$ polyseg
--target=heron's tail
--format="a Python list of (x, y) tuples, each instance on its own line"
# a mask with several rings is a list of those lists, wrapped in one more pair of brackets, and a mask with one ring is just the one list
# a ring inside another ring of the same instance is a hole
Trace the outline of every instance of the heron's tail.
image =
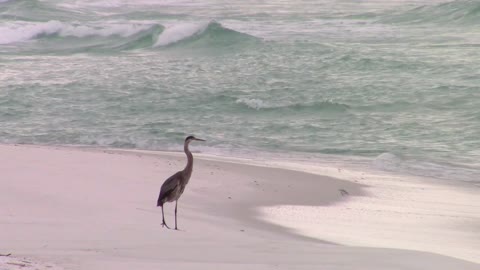
[(162, 207), (163, 207), (163, 203), (164, 204), (161, 199), (160, 197), (157, 201), (157, 207), (161, 206)]

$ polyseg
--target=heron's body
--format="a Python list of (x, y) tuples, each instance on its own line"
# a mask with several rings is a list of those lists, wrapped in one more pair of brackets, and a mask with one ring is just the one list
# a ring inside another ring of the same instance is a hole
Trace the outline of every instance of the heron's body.
[(184, 176), (182, 171), (179, 171), (167, 179), (164, 183), (161, 188), (160, 194), (157, 202), (157, 206), (163, 206), (164, 203), (168, 202), (172, 202), (178, 200), (183, 193), (187, 184), (189, 179)]
[(163, 206), (166, 202), (176, 202), (175, 209), (175, 229), (177, 229), (177, 210), (178, 200), (183, 193), (185, 188), (189, 181), (192, 174), (193, 168), (193, 156), (188, 147), (190, 142), (194, 140), (204, 141), (191, 136), (190, 136), (185, 139), (184, 148), (185, 153), (187, 156), (187, 164), (184, 170), (180, 171), (176, 173), (170, 177), (162, 184), (159, 196), (157, 202), (157, 206), (162, 207), (162, 226), (169, 228), (165, 222)]

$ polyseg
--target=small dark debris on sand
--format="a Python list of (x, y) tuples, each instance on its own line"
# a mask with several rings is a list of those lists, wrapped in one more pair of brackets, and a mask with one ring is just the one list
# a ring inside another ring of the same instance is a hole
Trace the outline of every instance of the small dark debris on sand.
[(15, 263), (7, 262), (6, 264), (14, 265), (22, 267), (26, 267), (28, 265), (20, 263)]
[(343, 189), (339, 189), (340, 193), (342, 196), (346, 196), (350, 194), (345, 190)]

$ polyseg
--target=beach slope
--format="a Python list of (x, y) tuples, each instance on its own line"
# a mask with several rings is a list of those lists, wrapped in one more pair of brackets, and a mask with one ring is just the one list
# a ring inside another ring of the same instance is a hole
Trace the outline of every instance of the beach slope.
[[(478, 270), (479, 264), (432, 253), (396, 249), (346, 246), (301, 235), (260, 218), (258, 208), (278, 205), (302, 205), (327, 207), (352, 198), (370, 196), (362, 184), (290, 170), (258, 166), (217, 159), (196, 157), (192, 179), (179, 202), (178, 219), (180, 231), (161, 228), (161, 210), (155, 206), (161, 184), (168, 177), (185, 166), (185, 159), (182, 153), (165, 153), (50, 147), (3, 145), (0, 150), (0, 254), (13, 254), (8, 257), (0, 257), (0, 270), (20, 269), (22, 260), (35, 264), (36, 269), (215, 269), (324, 269), (338, 270), (343, 269), (368, 270), (393, 269)], [(174, 204), (166, 204), (166, 222), (174, 226)]]

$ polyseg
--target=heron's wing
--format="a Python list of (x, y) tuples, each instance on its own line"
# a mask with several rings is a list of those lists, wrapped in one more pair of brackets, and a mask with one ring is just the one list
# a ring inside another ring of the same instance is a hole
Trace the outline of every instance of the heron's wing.
[(171, 176), (162, 184), (159, 196), (157, 203), (157, 205), (161, 205), (161, 201), (165, 198), (168, 197), (169, 194), (174, 191), (177, 186), (180, 182), (180, 178), (182, 177), (181, 173), (183, 173), (180, 171)]

